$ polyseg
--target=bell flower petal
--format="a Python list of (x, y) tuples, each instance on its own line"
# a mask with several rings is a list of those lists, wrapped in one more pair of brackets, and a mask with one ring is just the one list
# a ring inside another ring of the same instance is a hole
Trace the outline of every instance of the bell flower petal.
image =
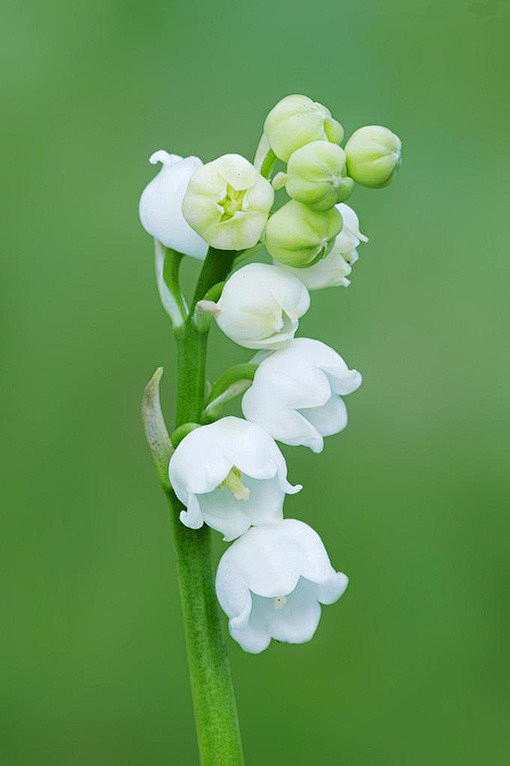
[(349, 253), (360, 245), (360, 243), (366, 243), (370, 240), (360, 232), (358, 216), (351, 207), (344, 203), (341, 203), (335, 206), (342, 216), (343, 222), (343, 226), (335, 241), (334, 249), (337, 248), (340, 253), (344, 255)]
[(189, 225), (184, 218), (181, 209), (182, 201), (191, 177), (202, 164), (201, 159), (192, 156), (185, 158), (159, 150), (150, 157), (151, 164), (162, 163), (161, 169), (143, 191), (139, 204), (139, 214), (141, 222), (146, 231), (167, 247), (200, 260), (204, 260), (209, 246)]
[(218, 567), (216, 579), (216, 591), (221, 606), (229, 618), (229, 628), (231, 635), (246, 652), (258, 653), (266, 649), (272, 638), (282, 642), (301, 643), (311, 640), (317, 628), (321, 612), (320, 604), (331, 604), (340, 598), (348, 584), (347, 576), (333, 568), (320, 536), (305, 523), (292, 519), (286, 519), (274, 524), (254, 527), (232, 544), (223, 555)]
[(284, 457), (271, 436), (257, 425), (229, 415), (214, 423), (197, 428), (188, 434), (177, 447), (170, 460), (169, 471), (170, 482), (177, 496), (186, 507), (180, 516), (182, 523), (191, 528), (199, 528), (205, 523), (222, 533), (225, 540), (232, 540), (247, 531), (252, 524), (270, 523), (282, 518), (282, 510), (285, 494), (298, 492), (302, 486), (292, 486), (287, 480), (287, 470)]
[(298, 327), (298, 319), (309, 309), (310, 297), (305, 286), (295, 277), (279, 267), (261, 263), (251, 263), (236, 271), (226, 282), (219, 300), (212, 309), (219, 327), (232, 340), (242, 346), (253, 349), (275, 349), (292, 339)]
[(258, 424), (275, 439), (291, 446), (301, 445), (310, 447), (314, 452), (321, 452), (324, 446), (323, 437), (343, 431), (347, 424), (347, 412), (341, 397), (353, 392), (360, 386), (362, 379), (358, 371), (349, 369), (341, 356), (322, 342), (306, 338), (295, 338), (284, 347), (264, 358), (256, 371), (252, 385), (243, 396), (242, 403), (243, 415), (250, 421)]

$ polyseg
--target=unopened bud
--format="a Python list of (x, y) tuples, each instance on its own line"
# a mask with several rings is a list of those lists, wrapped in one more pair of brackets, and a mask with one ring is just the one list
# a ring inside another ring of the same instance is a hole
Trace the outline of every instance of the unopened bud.
[(287, 162), (294, 151), (313, 141), (323, 140), (338, 144), (342, 141), (344, 134), (343, 128), (337, 121), (333, 119), (330, 112), (327, 108), (303, 95), (290, 95), (281, 100), (269, 113), (265, 121), (264, 132), (271, 147), (278, 158)]
[(354, 181), (366, 187), (377, 188), (383, 187), (389, 183), (396, 168), (400, 165), (401, 151), (401, 142), (399, 137), (383, 126), (366, 126), (355, 131), (346, 144), (345, 151), (347, 158), (347, 171)]
[(270, 217), (266, 229), (266, 247), (273, 258), (285, 265), (301, 268), (308, 266), (318, 261), (328, 253), (332, 246), (335, 238), (342, 228), (342, 217), (339, 211), (334, 207), (327, 211), (318, 211), (292, 199)]
[(348, 198), (354, 187), (354, 182), (346, 173), (346, 154), (340, 146), (326, 141), (315, 141), (304, 146), (294, 152), (288, 161), (286, 189), (289, 195), (297, 201), (308, 205), (317, 210), (327, 210)]

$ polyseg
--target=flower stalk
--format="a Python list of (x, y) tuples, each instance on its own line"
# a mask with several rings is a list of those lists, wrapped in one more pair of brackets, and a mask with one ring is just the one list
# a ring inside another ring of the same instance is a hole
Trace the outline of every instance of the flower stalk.
[[(167, 471), (158, 470), (160, 463), (170, 456), (172, 449), (168, 434), (164, 440), (168, 447), (168, 454), (164, 456), (152, 450), (150, 436), (156, 428), (160, 438), (163, 428), (157, 387), (162, 373), (159, 369), (146, 389), (143, 408), (147, 434), (162, 486), (170, 506), (173, 538), (175, 548), (197, 734), (202, 766), (241, 766), (243, 759), (241, 740), (224, 630), (219, 606), (215, 592), (211, 558), (210, 528), (205, 525), (196, 531), (188, 528), (178, 520), (183, 507), (170, 486)], [(174, 329), (178, 355), (176, 429), (186, 423), (200, 420), (205, 401), (205, 373), (208, 330), (199, 330), (193, 320), (193, 310), (197, 302), (209, 289), (227, 276), (236, 253), (224, 252), (219, 254), (211, 248), (202, 268), (190, 311), (185, 321)], [(154, 403), (151, 414), (149, 403), (151, 396)]]

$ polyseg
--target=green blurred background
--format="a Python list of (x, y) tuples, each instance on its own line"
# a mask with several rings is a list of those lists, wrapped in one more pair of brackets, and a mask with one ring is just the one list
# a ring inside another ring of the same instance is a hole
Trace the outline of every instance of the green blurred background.
[[(286, 449), (291, 480), (304, 483), (302, 494), (287, 501), (286, 514), (309, 521), (322, 534), (334, 563), (352, 578), (342, 602), (325, 609), (315, 641), (303, 646), (272, 645), (262, 656), (249, 656), (229, 642), (248, 765), (505, 764), (507, 705), (509, 474), (508, 253), (508, 44), (510, 4), (494, 0), (460, 1), (252, 2), (48, 0), (4, 3), (1, 49), (3, 63), (1, 351), (2, 356), (4, 568), (2, 764), (69, 766), (196, 764), (197, 758), (168, 513), (144, 442), (139, 415), (140, 392), (157, 365), (165, 365), (164, 400), (171, 417), (175, 358), (167, 320), (158, 302), (153, 279), (152, 246), (136, 218), (139, 193), (154, 173), (146, 159), (158, 148), (209, 160), (229, 150), (253, 156), (266, 112), (281, 96), (298, 91), (327, 104), (349, 132), (366, 123), (384, 123), (404, 140), (404, 164), (393, 185), (380, 192), (359, 189), (351, 201), (371, 242), (362, 248), (350, 288), (318, 292), (299, 332), (324, 339), (365, 375), (363, 389), (348, 399), (350, 425), (317, 456), (303, 449)], [(249, 355), (213, 332), (210, 377)]]

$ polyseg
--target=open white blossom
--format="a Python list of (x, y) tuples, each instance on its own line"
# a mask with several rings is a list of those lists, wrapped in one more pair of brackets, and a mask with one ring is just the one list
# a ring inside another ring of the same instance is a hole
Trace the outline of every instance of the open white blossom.
[(337, 286), (347, 287), (350, 283), (349, 277), (352, 271), (352, 266), (358, 259), (357, 247), (362, 243), (368, 242), (368, 238), (360, 232), (358, 218), (354, 210), (343, 202), (336, 206), (343, 218), (343, 228), (337, 236), (329, 254), (313, 265), (305, 268), (298, 268), (281, 266), (295, 276), (310, 290), (315, 290)]
[(243, 396), (242, 409), (245, 417), (265, 429), (275, 439), (292, 446), (301, 445), (310, 447), (315, 453), (323, 450), (323, 437), (342, 431), (347, 424), (347, 410), (341, 397), (355, 391), (360, 385), (363, 379), (358, 371), (349, 369), (340, 355), (321, 341), (305, 338), (296, 338), (281, 349), (265, 357), (257, 369), (252, 385)]
[(203, 166), (195, 173), (188, 186), (182, 205), (183, 214), (190, 226), (197, 232), (213, 247), (224, 250), (240, 250), (250, 248), (256, 245), (262, 235), (274, 198), (274, 192), (272, 186), (248, 160), (237, 154), (227, 154)]
[(207, 243), (188, 225), (182, 213), (181, 206), (189, 181), (198, 168), (202, 167), (202, 161), (197, 157), (192, 156), (185, 158), (159, 150), (150, 157), (150, 164), (162, 163), (161, 169), (144, 190), (141, 196), (139, 206), (139, 214), (141, 222), (146, 231), (167, 247), (201, 260), (205, 258), (208, 248)]
[(251, 263), (234, 272), (227, 281), (218, 302), (202, 301), (198, 304), (199, 308), (212, 313), (215, 317), (219, 327), (232, 340), (242, 346), (253, 349), (274, 349), (293, 338), (298, 326), (298, 319), (309, 309), (310, 299), (308, 291), (300, 280), (279, 267), (261, 263)]
[(288, 484), (285, 459), (271, 436), (257, 425), (233, 416), (229, 416), (191, 431), (177, 447), (170, 460), (169, 471), (170, 482), (177, 496), (186, 507), (179, 517), (182, 523), (191, 528), (198, 529), (205, 523), (223, 534), (225, 540), (232, 540), (247, 531), (251, 525), (269, 523), (282, 519), (282, 510), (285, 494), (298, 492), (302, 486)]
[(259, 653), (267, 648), (272, 638), (287, 643), (304, 643), (312, 638), (320, 620), (321, 604), (332, 604), (340, 598), (348, 584), (347, 576), (333, 568), (319, 535), (305, 523), (292, 519), (287, 519), (275, 524), (254, 527), (230, 546), (223, 555), (217, 570), (216, 589), (220, 604), (229, 618), (229, 629), (232, 636), (246, 652)]

